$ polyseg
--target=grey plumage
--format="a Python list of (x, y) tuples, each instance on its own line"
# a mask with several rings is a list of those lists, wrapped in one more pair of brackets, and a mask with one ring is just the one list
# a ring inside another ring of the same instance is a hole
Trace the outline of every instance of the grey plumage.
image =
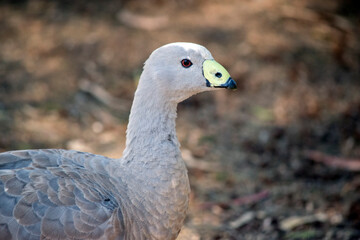
[[(163, 46), (154, 51), (146, 62), (136, 91), (127, 129), (126, 147), (122, 159), (112, 159), (102, 156), (69, 150), (29, 150), (8, 152), (0, 154), (0, 240), (51, 239), (107, 239), (130, 240), (154, 240), (175, 239), (178, 235), (186, 215), (189, 199), (190, 187), (186, 167), (181, 155), (175, 129), (176, 109), (178, 103), (194, 94), (214, 89), (210, 87), (235, 88), (236, 84), (224, 68), (214, 61), (209, 51), (200, 45), (188, 43), (174, 43)], [(181, 65), (184, 58), (193, 63), (190, 67)], [(213, 75), (221, 70), (223, 74)]]
[[(108, 174), (104, 169), (109, 163), (110, 159), (104, 157), (72, 151), (58, 150), (29, 150), (8, 152), (0, 154), (0, 222), (1, 230), (0, 239), (9, 239), (9, 231), (14, 239), (28, 239), (28, 237), (36, 239), (44, 238), (53, 239), (96, 239), (103, 235), (108, 222), (112, 220), (112, 212), (117, 209), (121, 212), (117, 201), (108, 188), (112, 186)], [(90, 166), (85, 166), (83, 161), (97, 161), (94, 165), (98, 167), (96, 170)], [(102, 175), (107, 174), (107, 179)]]

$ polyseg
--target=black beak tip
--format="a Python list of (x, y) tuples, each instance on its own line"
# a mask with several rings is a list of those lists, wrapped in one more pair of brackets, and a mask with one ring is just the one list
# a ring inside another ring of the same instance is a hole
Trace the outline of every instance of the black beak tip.
[(226, 88), (229, 89), (237, 89), (237, 86), (235, 81), (230, 77), (227, 82), (226, 84)]

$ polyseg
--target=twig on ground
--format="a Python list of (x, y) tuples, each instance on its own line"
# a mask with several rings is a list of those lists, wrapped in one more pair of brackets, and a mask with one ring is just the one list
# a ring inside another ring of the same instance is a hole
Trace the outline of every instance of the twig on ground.
[(246, 196), (235, 199), (232, 202), (233, 205), (240, 206), (245, 204), (249, 204), (258, 202), (268, 197), (269, 196), (269, 192), (270, 191), (266, 190), (261, 191), (261, 192)]
[(235, 220), (230, 222), (229, 224), (232, 229), (236, 229), (245, 225), (249, 223), (256, 218), (256, 216), (255, 212), (251, 211), (245, 213)]
[(264, 190), (264, 191), (246, 196), (238, 198), (235, 199), (229, 202), (205, 202), (201, 204), (201, 207), (204, 209), (208, 209), (216, 205), (226, 208), (227, 208), (232, 205), (235, 206), (239, 206), (247, 204), (253, 204), (258, 202), (268, 197), (270, 194), (268, 190)]
[(324, 222), (327, 220), (327, 216), (323, 213), (318, 213), (318, 214), (307, 216), (292, 216), (288, 218), (284, 219), (280, 222), (280, 229), (284, 231), (289, 231), (297, 227), (308, 224), (311, 224), (315, 222)]
[(189, 169), (195, 169), (207, 172), (215, 172), (219, 171), (220, 167), (219, 164), (212, 162), (208, 162), (203, 160), (197, 159), (194, 158), (190, 150), (188, 149), (183, 149), (182, 152), (182, 156), (186, 164)]
[(360, 171), (360, 159), (353, 159), (338, 157), (328, 155), (319, 151), (309, 151), (304, 151), (304, 155), (311, 160), (312, 160), (316, 162), (320, 162), (326, 165), (341, 169), (343, 169), (351, 171)]

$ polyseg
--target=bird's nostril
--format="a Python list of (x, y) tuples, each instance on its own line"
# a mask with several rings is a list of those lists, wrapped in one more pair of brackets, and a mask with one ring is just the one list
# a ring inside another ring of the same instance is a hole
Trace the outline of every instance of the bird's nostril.
[(222, 76), (223, 75), (219, 72), (218, 71), (215, 75), (217, 78), (221, 78)]

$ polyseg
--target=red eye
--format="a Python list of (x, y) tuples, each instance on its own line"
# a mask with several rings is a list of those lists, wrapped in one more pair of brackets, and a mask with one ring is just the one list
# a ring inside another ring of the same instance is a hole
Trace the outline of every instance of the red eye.
[(191, 61), (187, 59), (183, 59), (181, 62), (181, 63), (184, 68), (188, 68), (192, 66), (192, 62)]

